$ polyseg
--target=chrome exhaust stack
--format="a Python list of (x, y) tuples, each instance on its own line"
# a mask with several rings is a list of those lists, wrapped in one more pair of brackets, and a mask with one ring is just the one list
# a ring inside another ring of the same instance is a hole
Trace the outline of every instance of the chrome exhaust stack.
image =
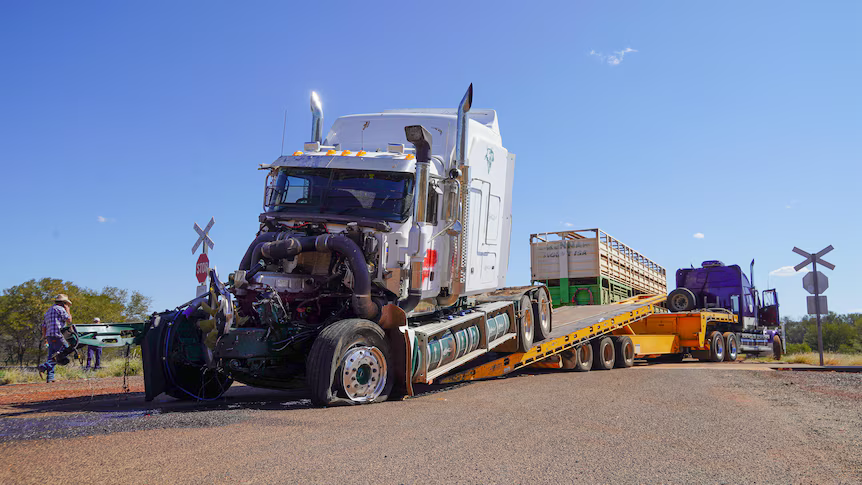
[(467, 134), (467, 126), (468, 118), (467, 113), (470, 111), (472, 103), (473, 87), (471, 83), (467, 91), (461, 101), (458, 107), (457, 118), (457, 125), (455, 155), (456, 167), (466, 164)]
[(411, 245), (415, 240), (417, 251), (411, 257), (408, 297), (398, 302), (398, 306), (407, 313), (413, 310), (422, 298), (422, 267), (427, 244), (421, 229), (428, 224), (426, 214), (428, 202), (428, 193), (432, 138), (427, 129), (420, 125), (405, 126), (405, 134), (408, 142), (414, 144), (416, 155), (415, 182), (416, 192), (413, 224), (409, 236)]
[(322, 144), (323, 118), (322, 104), (317, 93), (313, 91), (311, 94), (310, 102), (310, 106), (312, 114), (312, 123), (311, 142), (316, 142)]
[(469, 174), (469, 167), (467, 163), (468, 128), (468, 114), (472, 106), (473, 87), (471, 82), (458, 107), (455, 158), (449, 169), (450, 187), (450, 192), (447, 196), (448, 206), (445, 210), (448, 219), (452, 218), (451, 225), (447, 224), (446, 231), (450, 238), (450, 257), (448, 294), (437, 298), (438, 306), (450, 306), (456, 303), (464, 291), (466, 280), (466, 263), (467, 241), (466, 233), (468, 210), (467, 204), (468, 190), (462, 188), (468, 186)]

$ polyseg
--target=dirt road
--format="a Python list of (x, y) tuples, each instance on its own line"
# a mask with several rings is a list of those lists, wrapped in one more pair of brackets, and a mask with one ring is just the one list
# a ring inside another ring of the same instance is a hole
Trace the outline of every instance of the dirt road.
[[(862, 374), (755, 371), (731, 365), (714, 364), (709, 366), (647, 366), (607, 372), (523, 374), (505, 379), (465, 385), (403, 401), (349, 408), (313, 409), (301, 396), (242, 387), (231, 388), (225, 400), (213, 403), (179, 403), (167, 398), (147, 404), (140, 393), (63, 399), (38, 404), (10, 397), (19, 394), (0, 387), (0, 483), (88, 482), (103, 483), (759, 483), (862, 483)], [(61, 466), (47, 466), (44, 457), (60, 457)]]

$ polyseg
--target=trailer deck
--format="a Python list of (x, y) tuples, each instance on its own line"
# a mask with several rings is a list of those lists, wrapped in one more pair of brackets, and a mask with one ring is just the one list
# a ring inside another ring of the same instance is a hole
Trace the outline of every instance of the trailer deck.
[(639, 295), (619, 302), (605, 305), (577, 306), (561, 307), (553, 310), (553, 329), (549, 338), (535, 344), (530, 350), (506, 355), (466, 370), (439, 379), (439, 383), (453, 383), (497, 377), (501, 376), (551, 357), (600, 335), (607, 334), (662, 311), (657, 305), (665, 300), (666, 295)]

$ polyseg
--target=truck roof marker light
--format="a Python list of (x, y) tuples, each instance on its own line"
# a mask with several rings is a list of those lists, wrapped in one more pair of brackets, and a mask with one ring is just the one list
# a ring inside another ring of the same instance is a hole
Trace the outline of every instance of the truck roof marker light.
[(303, 154), (303, 152), (301, 151), (296, 151), (292, 154), (295, 156), (299, 156)]
[(341, 156), (346, 156), (351, 155), (352, 152), (349, 150), (344, 150), (341, 154)]
[(336, 150), (332, 149), (331, 149), (326, 152), (326, 155), (334, 155), (336, 154)]
[(407, 154), (406, 159), (407, 160), (411, 160), (415, 158), (416, 157), (412, 154)]
[(360, 150), (356, 155), (361, 157), (362, 156), (366, 155), (366, 151), (362, 150)]

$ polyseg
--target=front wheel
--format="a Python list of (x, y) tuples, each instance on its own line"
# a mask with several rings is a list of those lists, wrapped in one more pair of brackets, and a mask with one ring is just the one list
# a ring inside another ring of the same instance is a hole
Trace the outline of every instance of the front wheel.
[(386, 401), (393, 385), (389, 344), (385, 339), (383, 330), (376, 323), (362, 319), (347, 319), (335, 323), (325, 328), (314, 342), (307, 360), (307, 381), (313, 404), (321, 406), (361, 404)]

